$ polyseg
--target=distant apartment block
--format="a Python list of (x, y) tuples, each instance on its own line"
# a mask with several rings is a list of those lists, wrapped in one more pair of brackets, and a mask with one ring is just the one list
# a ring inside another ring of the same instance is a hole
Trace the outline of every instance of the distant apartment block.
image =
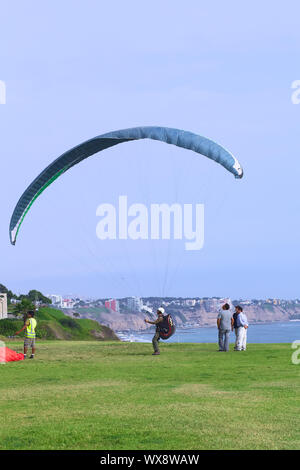
[(115, 299), (112, 299), (105, 301), (105, 308), (106, 308), (115, 312), (119, 312), (120, 311), (119, 306), (119, 301)]
[(53, 305), (63, 306), (62, 305), (62, 296), (53, 294), (54, 295), (48, 295), (47, 297), (51, 300)]
[(7, 294), (3, 293), (4, 294), (0, 293), (0, 319), (4, 319), (7, 318)]
[(142, 311), (143, 304), (141, 298), (137, 297), (131, 297), (127, 299), (127, 307), (128, 309), (133, 311), (140, 312)]

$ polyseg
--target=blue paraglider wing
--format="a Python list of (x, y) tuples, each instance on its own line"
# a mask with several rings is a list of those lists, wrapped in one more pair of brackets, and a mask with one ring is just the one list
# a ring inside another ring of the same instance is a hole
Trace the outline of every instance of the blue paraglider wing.
[(15, 208), (10, 223), (10, 239), (12, 244), (15, 245), (20, 228), (25, 217), (34, 202), (43, 191), (61, 175), (75, 165), (92, 155), (115, 145), (126, 142), (142, 139), (152, 139), (175, 145), (195, 152), (203, 155), (219, 163), (237, 178), (242, 178), (243, 174), (243, 170), (237, 159), (228, 151), (218, 144), (207, 138), (190, 132), (172, 128), (151, 127), (139, 127), (126, 129), (115, 131), (98, 136), (83, 143), (64, 153), (46, 168), (29, 186), (22, 195)]

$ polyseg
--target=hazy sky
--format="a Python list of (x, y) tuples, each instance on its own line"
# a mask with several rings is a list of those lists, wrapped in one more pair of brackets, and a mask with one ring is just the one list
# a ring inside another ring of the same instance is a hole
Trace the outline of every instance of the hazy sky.
[[(109, 1), (10, 1), (0, 1), (0, 80), (6, 81), (7, 103), (0, 106), (1, 138), (1, 173), (0, 281), (16, 292), (25, 292), (36, 287), (46, 293), (76, 293), (95, 297), (137, 295), (264, 297), (300, 298), (299, 182), (300, 170), (299, 153), (300, 105), (291, 104), (292, 82), (300, 78), (299, 64), (300, 34), (299, 22), (300, 2), (239, 1)], [(142, 125), (159, 125), (189, 130), (216, 140), (235, 154), (244, 167), (245, 177), (239, 181), (217, 164), (187, 151), (156, 142), (146, 141), (124, 144), (92, 157), (62, 176), (34, 204), (21, 229), (17, 245), (13, 247), (9, 244), (8, 227), (11, 214), (18, 199), (27, 186), (43, 169), (63, 152), (85, 140), (108, 131)], [(117, 204), (119, 195), (127, 195), (129, 203), (205, 203), (205, 243), (202, 251), (186, 252), (183, 241), (101, 241), (96, 238), (96, 208), (103, 202)]]

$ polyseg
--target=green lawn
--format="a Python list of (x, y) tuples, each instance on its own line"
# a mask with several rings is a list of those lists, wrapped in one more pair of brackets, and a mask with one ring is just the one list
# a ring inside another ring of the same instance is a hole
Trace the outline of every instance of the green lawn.
[[(249, 345), (246, 352), (219, 353), (215, 344), (162, 344), (160, 356), (152, 356), (152, 344), (52, 341), (38, 342), (36, 359), (0, 365), (0, 449), (86, 449), (117, 450), (226, 449), (299, 449), (300, 445), (300, 367), (291, 363), (292, 350), (289, 344)], [(20, 352), (22, 344), (14, 342), (10, 346)]]

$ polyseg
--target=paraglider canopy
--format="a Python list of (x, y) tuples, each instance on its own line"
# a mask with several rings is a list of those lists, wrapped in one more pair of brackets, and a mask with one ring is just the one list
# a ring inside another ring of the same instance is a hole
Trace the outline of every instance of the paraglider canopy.
[(0, 347), (0, 363), (4, 363), (16, 361), (24, 360), (24, 356), (22, 353), (18, 353), (12, 350), (7, 347)]
[(25, 217), (32, 205), (39, 195), (61, 175), (75, 165), (92, 155), (120, 143), (128, 142), (141, 139), (153, 139), (187, 149), (207, 157), (221, 165), (230, 172), (237, 178), (242, 178), (243, 172), (241, 165), (235, 157), (222, 146), (207, 138), (190, 132), (172, 128), (162, 127), (137, 127), (135, 128), (125, 129), (112, 132), (98, 136), (83, 143), (66, 152), (58, 158), (43, 171), (29, 186), (22, 195), (15, 208), (10, 223), (10, 231), (9, 229), (11, 243), (15, 245), (20, 228)]

